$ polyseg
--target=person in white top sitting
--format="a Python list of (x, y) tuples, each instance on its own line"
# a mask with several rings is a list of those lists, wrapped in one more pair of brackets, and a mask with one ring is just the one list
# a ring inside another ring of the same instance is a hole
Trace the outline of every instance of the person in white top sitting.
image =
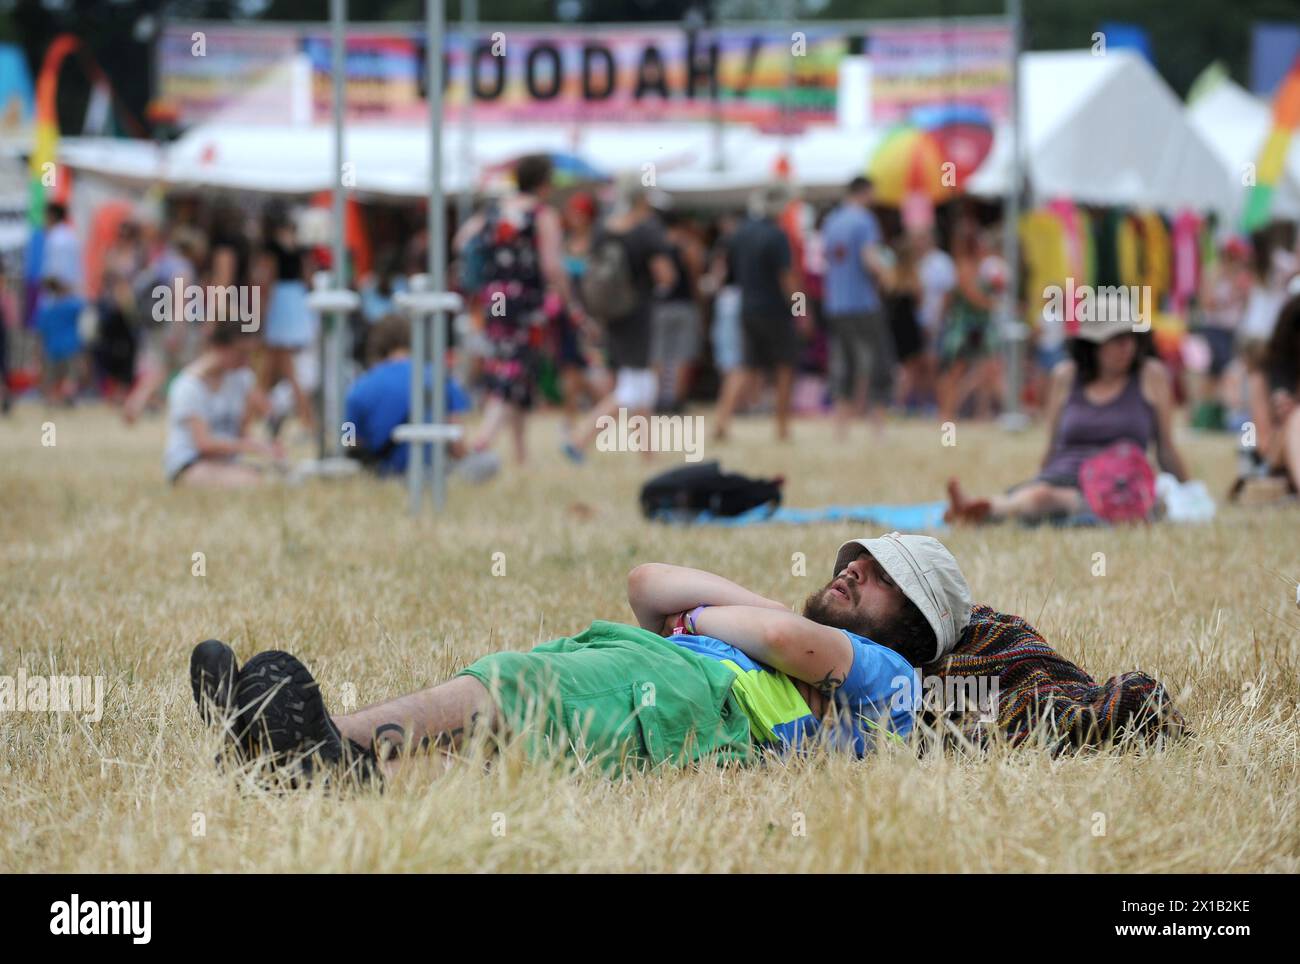
[(251, 424), (266, 415), (268, 407), (264, 394), (256, 387), (256, 377), (248, 364), (253, 340), (234, 321), (210, 322), (203, 351), (173, 379), (167, 394), (167, 437), (163, 459), (166, 478), (176, 484), (222, 488), (242, 487), (259, 484), (264, 477), (258, 468), (240, 460), (245, 455), (259, 455), (282, 460), (284, 453), (279, 443), (254, 439), (247, 434)]

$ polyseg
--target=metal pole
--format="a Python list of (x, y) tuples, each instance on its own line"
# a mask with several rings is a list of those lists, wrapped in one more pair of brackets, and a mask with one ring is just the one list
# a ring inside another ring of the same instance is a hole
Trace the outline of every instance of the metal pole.
[(1006, 269), (1006, 282), (1000, 307), (1002, 318), (1001, 328), (1006, 344), (1006, 375), (1007, 395), (1001, 422), (1006, 429), (1019, 430), (1027, 425), (1027, 416), (1020, 410), (1024, 342), (1028, 335), (1025, 325), (1018, 315), (1018, 298), (1020, 285), (1018, 227), (1023, 180), (1021, 130), (1019, 61), (1021, 50), (1022, 0), (1005, 0), (1011, 31), (1011, 50), (1010, 117), (1012, 157), (1010, 180), (1005, 198), (1003, 216), (1003, 258)]
[(711, 90), (711, 129), (712, 169), (720, 172), (726, 170), (725, 141), (723, 109), (723, 94), (721, 70), (722, 58), (721, 52), (722, 20), (721, 7), (719, 7), (710, 37), (710, 43), (719, 43), (719, 55), (715, 65), (715, 83)]
[(460, 169), (464, 179), (458, 196), (456, 229), (466, 222), (471, 213), (473, 184), (470, 175), (473, 158), (473, 138), (474, 132), (472, 82), (473, 78), (473, 47), (477, 24), (478, 0), (462, 0), (462, 30), (465, 74), (463, 87), (464, 95), (461, 120)]
[[(430, 153), (430, 188), (428, 218), (429, 243), (428, 248), (429, 265), (428, 269), (432, 288), (436, 293), (447, 290), (445, 210), (442, 180), (443, 50), (444, 28), (444, 0), (427, 0), (427, 47), (429, 87)], [(432, 378), (432, 419), (435, 424), (442, 425), (446, 419), (445, 374), (445, 357), (447, 318), (445, 310), (439, 309), (433, 313)], [(434, 509), (441, 509), (445, 501), (445, 441), (434, 441), (432, 464)]]
[[(347, 285), (344, 233), (344, 188), (342, 182), (344, 158), (344, 108), (346, 71), (345, 42), (346, 0), (331, 0), (333, 106), (333, 244), (334, 288), (341, 289)], [(342, 311), (329, 312), (327, 331), (321, 334), (325, 342), (324, 367), (321, 373), (323, 395), (322, 440), (322, 454), (339, 454), (341, 449), (341, 392), (342, 336), (346, 321)]]
[(794, 121), (794, 110), (793, 97), (795, 89), (795, 70), (796, 62), (792, 44), (795, 14), (795, 0), (784, 0), (782, 7), (782, 16), (787, 47), (786, 68), (782, 101), (782, 116), (781, 152), (792, 169), (793, 163), (790, 154)]

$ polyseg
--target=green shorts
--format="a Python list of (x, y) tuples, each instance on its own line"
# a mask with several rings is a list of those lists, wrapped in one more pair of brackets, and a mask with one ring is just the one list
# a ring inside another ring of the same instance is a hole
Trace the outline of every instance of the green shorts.
[(530, 755), (566, 755), (595, 759), (612, 772), (627, 766), (683, 765), (704, 758), (748, 762), (754, 757), (749, 721), (731, 692), (734, 673), (721, 663), (684, 649), (645, 629), (612, 622), (596, 621), (578, 636), (551, 640), (526, 653), (502, 652), (484, 656), (459, 673), (480, 680), (491, 692), (510, 735), (523, 736)]

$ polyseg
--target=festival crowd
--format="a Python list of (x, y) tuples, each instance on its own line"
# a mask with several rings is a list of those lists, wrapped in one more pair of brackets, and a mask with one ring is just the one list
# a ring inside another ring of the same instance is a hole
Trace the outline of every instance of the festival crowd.
[[(452, 445), (453, 470), (476, 482), (497, 472), (502, 433), (516, 464), (526, 463), (528, 415), (546, 405), (564, 413), (559, 448), (576, 465), (586, 461), (603, 415), (685, 412), (687, 406), (712, 405), (711, 433), (724, 440), (740, 412), (770, 411), (778, 441), (792, 436), (792, 415), (830, 412), (839, 439), (861, 419), (879, 436), (889, 413), (953, 420), (992, 418), (1009, 408), (1003, 310), (1007, 279), (996, 208), (965, 199), (947, 205), (920, 227), (875, 204), (870, 180), (855, 177), (837, 203), (818, 209), (779, 181), (751, 193), (744, 214), (685, 212), (635, 174), (601, 187), (555, 188), (550, 159), (540, 154), (517, 161), (513, 192), (482, 202), (451, 236), (451, 276), (468, 307), (451, 328), (446, 408), (453, 421), (481, 410), (474, 433)], [(191, 485), (238, 486), (260, 484), (286, 456), (284, 425), (294, 419), (299, 443), (317, 432), (321, 323), (307, 302), (311, 277), (330, 266), (329, 248), (301, 237), (301, 223), (283, 202), (252, 210), (229, 202), (171, 213), (164, 223), (126, 216), (96, 261), (95, 284), (88, 284), (84, 245), (60, 203), (49, 204), (38, 294), (30, 316), (39, 352), (37, 392), (53, 406), (97, 395), (117, 405), (128, 422), (165, 410), (168, 431), (162, 467), (170, 482)], [(951, 518), (964, 522), (1077, 510), (1080, 468), (1090, 455), (1120, 439), (1154, 451), (1159, 466), (1182, 481), (1188, 475), (1171, 430), (1182, 405), (1195, 427), (1241, 433), (1239, 493), (1271, 484), (1294, 494), (1300, 478), (1300, 246), (1284, 225), (1257, 235), (1218, 235), (1189, 301), (1188, 334), (1172, 356), (1130, 323), (1065, 326), (1043, 314), (1026, 341), (1020, 403), (1051, 427), (1040, 475), (1006, 494), (970, 497), (957, 479), (950, 486)], [(410, 224), (394, 233), (357, 283), (361, 306), (349, 319), (345, 424), (355, 432), (346, 449), (381, 476), (405, 470), (408, 449), (390, 436), (409, 416), (410, 326), (395, 298), (427, 263), (428, 233)], [(220, 321), (176, 304), (160, 321), (157, 292), (194, 286), (256, 292), (257, 319)], [(3, 319), (0, 375), (10, 376), (20, 329)], [(1017, 314), (1036, 311), (1032, 283)], [(0, 377), (7, 412), (15, 379)], [(20, 300), (12, 290), (0, 310), (15, 311)]]

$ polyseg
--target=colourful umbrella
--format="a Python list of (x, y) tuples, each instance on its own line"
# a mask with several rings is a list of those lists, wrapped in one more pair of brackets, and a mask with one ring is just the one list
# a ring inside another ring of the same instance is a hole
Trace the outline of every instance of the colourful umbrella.
[[(580, 156), (568, 153), (552, 152), (547, 154), (553, 165), (553, 184), (556, 188), (565, 189), (585, 184), (607, 182), (611, 177)], [(483, 171), (479, 181), (479, 189), (494, 192), (508, 190), (514, 187), (514, 171), (518, 158), (511, 159), (487, 166)]]
[(870, 160), (867, 170), (874, 183), (876, 197), (883, 203), (900, 206), (910, 198), (921, 196), (935, 203), (947, 200), (960, 190), (967, 177), (977, 169), (987, 155), (992, 145), (992, 129), (983, 111), (969, 106), (951, 105), (917, 110), (910, 115), (908, 122), (897, 126), (888, 133)]

